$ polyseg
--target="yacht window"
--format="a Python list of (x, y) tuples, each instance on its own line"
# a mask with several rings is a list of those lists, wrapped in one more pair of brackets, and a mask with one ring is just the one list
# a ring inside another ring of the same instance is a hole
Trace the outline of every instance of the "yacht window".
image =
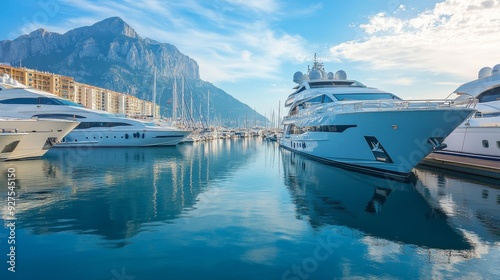
[(62, 105), (57, 99), (45, 97), (40, 97), (39, 100), (39, 104), (52, 105)]
[(299, 93), (305, 90), (307, 89), (305, 88), (307, 87), (303, 86), (295, 93)]
[(489, 148), (489, 144), (488, 140), (482, 140), (482, 146), (485, 148)]
[(497, 144), (497, 148), (499, 148), (500, 150), (500, 141), (497, 141), (496, 144)]
[(118, 122), (82, 122), (74, 129), (86, 129), (96, 127), (108, 127), (127, 126), (131, 126), (131, 124)]
[(76, 118), (77, 119), (82, 119), (86, 118), (86, 117), (74, 114), (35, 114), (37, 115), (33, 115), (33, 117), (43, 118), (58, 119), (65, 119), (72, 120)]
[(338, 94), (334, 95), (335, 98), (340, 101), (357, 100), (386, 100), (391, 99), (399, 100), (401, 99), (392, 94), (388, 93), (356, 93), (352, 94)]
[(479, 103), (487, 102), (496, 101), (500, 100), (500, 86), (486, 91), (480, 94), (477, 98), (479, 101)]
[(0, 104), (38, 104), (38, 98), (10, 98), (12, 99), (0, 100)]
[(12, 142), (6, 145), (5, 146), (1, 152), (0, 153), (8, 153), (13, 152), (19, 143), (21, 141), (16, 141)]
[(62, 105), (80, 107), (84, 107), (83, 105), (67, 100), (60, 98), (54, 98), (44, 97), (40, 97), (39, 100), (39, 104), (54, 105)]
[(334, 101), (328, 96), (326, 95), (321, 95), (319, 96), (318, 96), (308, 100), (307, 102), (310, 103), (326, 103)]

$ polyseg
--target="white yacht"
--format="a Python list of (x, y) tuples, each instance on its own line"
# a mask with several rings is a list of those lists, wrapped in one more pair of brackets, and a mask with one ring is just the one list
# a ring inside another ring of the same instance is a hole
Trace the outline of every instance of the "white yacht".
[(27, 133), (9, 132), (2, 131), (0, 134), (0, 161), (6, 160), (11, 154), (15, 149), (19, 143)]
[(175, 145), (189, 135), (191, 131), (185, 131), (172, 127), (158, 126), (152, 123), (119, 116), (103, 111), (93, 110), (85, 108), (81, 105), (49, 93), (29, 88), (4, 75), (0, 80), (0, 111), (2, 115), (16, 117), (46, 119), (44, 118), (74, 120), (81, 123), (55, 147), (79, 147), (83, 146), (100, 147), (139, 146), (160, 146)]
[(477, 101), (476, 108), (478, 110), (472, 117), (468, 119), (449, 135), (445, 140), (447, 147), (438, 153), (449, 154), (495, 160), (500, 160), (500, 63), (492, 68), (486, 66), (479, 71), (478, 79), (464, 84), (457, 88), (454, 93), (459, 95), (458, 100), (463, 100), (474, 97)]
[[(5, 146), (6, 151), (3, 160), (13, 160), (29, 158), (35, 158), (43, 156), (49, 149), (59, 142), (80, 123), (76, 121), (48, 119), (0, 119), (0, 128), (3, 134), (7, 134), (11, 133), (16, 134), (22, 133), (22, 137), (14, 143), (10, 143), (9, 146)], [(4, 114), (1, 110), (0, 114)]]
[(474, 108), (468, 108), (471, 104), (460, 105), (452, 101), (427, 100), (423, 101), (404, 101), (393, 94), (365, 86), (354, 80), (348, 80), (345, 72), (341, 70), (334, 74), (325, 72), (323, 65), (315, 59), (313, 66), (306, 75), (299, 71), (294, 74), (295, 90), (285, 102), (285, 106), (290, 108), (287, 116), (283, 119), (284, 133), (279, 142), (282, 147), (310, 156), (318, 160), (350, 168), (396, 177), (407, 177), (415, 166), (421, 162), (423, 158), (433, 151), (444, 147), (443, 141), (458, 125), (475, 112)]

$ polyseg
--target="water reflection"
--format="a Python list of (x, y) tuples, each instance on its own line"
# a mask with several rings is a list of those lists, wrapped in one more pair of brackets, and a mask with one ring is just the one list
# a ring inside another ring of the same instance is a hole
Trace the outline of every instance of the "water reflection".
[[(174, 147), (156, 148), (118, 148), (86, 150), (78, 149), (61, 149), (51, 150), (43, 159), (5, 163), (1, 163), (0, 169), (5, 173), (8, 167), (16, 168), (18, 191), (17, 217), (21, 227), (29, 229), (35, 234), (42, 234), (67, 231), (96, 234), (107, 240), (114, 241), (111, 245), (121, 246), (126, 244), (126, 239), (139, 233), (145, 224), (164, 223), (171, 223), (197, 206), (199, 195), (210, 188), (210, 182), (228, 177), (246, 163), (254, 154), (257, 143), (245, 141), (239, 142), (227, 140)], [(4, 195), (7, 189), (6, 180), (1, 180), (0, 189)], [(2, 212), (3, 217), (8, 213)]]
[(495, 181), (482, 179), (478, 181), (476, 177), (466, 178), (443, 173), (432, 169), (417, 169), (415, 172), (419, 179), (416, 188), (421, 194), (430, 204), (443, 210), (453, 223), (473, 238), (478, 243), (484, 242), (493, 243), (500, 243), (500, 218), (498, 214), (500, 210), (500, 181)]
[(320, 228), (326, 225), (342, 226), (361, 231), (368, 237), (374, 237), (405, 244), (411, 244), (426, 248), (465, 250), (473, 248), (462, 233), (451, 225), (448, 215), (439, 207), (428, 203), (415, 188), (415, 182), (398, 182), (337, 168), (313, 161), (296, 154), (283, 150), (282, 154), (285, 183), (289, 189), (295, 204), (298, 218), (307, 220), (313, 228)]

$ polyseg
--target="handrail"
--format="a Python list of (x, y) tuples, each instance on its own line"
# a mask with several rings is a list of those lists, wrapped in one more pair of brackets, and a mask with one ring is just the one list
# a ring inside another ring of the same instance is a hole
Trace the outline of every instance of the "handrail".
[(316, 107), (315, 105), (305, 108), (293, 115), (284, 117), (285, 120), (314, 115), (320, 115), (329, 112), (342, 112), (365, 111), (378, 111), (401, 110), (433, 109), (435, 108), (470, 107), (474, 107), (477, 102), (477, 99), (467, 99), (462, 101), (458, 101), (446, 99), (428, 99), (424, 100), (374, 100), (352, 101), (348, 101), (325, 103)]

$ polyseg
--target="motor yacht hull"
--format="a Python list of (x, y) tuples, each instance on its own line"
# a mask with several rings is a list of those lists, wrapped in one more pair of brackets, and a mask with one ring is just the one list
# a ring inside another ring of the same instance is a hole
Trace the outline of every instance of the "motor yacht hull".
[(176, 145), (190, 134), (190, 131), (173, 130), (171, 131), (163, 129), (155, 129), (153, 126), (152, 128), (140, 130), (136, 128), (128, 129), (102, 129), (80, 130), (76, 129), (67, 135), (61, 142), (61, 143), (55, 146), (56, 148), (73, 147), (132, 147), (165, 146), (171, 146)]
[(16, 131), (27, 133), (20, 141), (14, 151), (6, 157), (6, 160), (13, 160), (29, 158), (35, 158), (43, 156), (52, 146), (58, 142), (76, 127), (80, 123), (75, 121), (61, 120), (50, 120), (46, 119), (42, 120), (32, 119), (11, 119), (7, 120), (0, 120), (0, 127), (5, 130)]
[(349, 112), (305, 118), (300, 118), (296, 121), (290, 120), (284, 122), (285, 126), (300, 127), (299, 134), (287, 133), (278, 141), (282, 147), (310, 156), (318, 160), (364, 171), (374, 172), (397, 177), (405, 177), (430, 153), (437, 148), (441, 141), (447, 136), (461, 123), (475, 111), (466, 107), (435, 109), (390, 110)]
[(500, 126), (460, 126), (447, 137), (445, 141), (447, 148), (438, 152), (441, 153), (480, 158), (496, 160), (500, 160)]

